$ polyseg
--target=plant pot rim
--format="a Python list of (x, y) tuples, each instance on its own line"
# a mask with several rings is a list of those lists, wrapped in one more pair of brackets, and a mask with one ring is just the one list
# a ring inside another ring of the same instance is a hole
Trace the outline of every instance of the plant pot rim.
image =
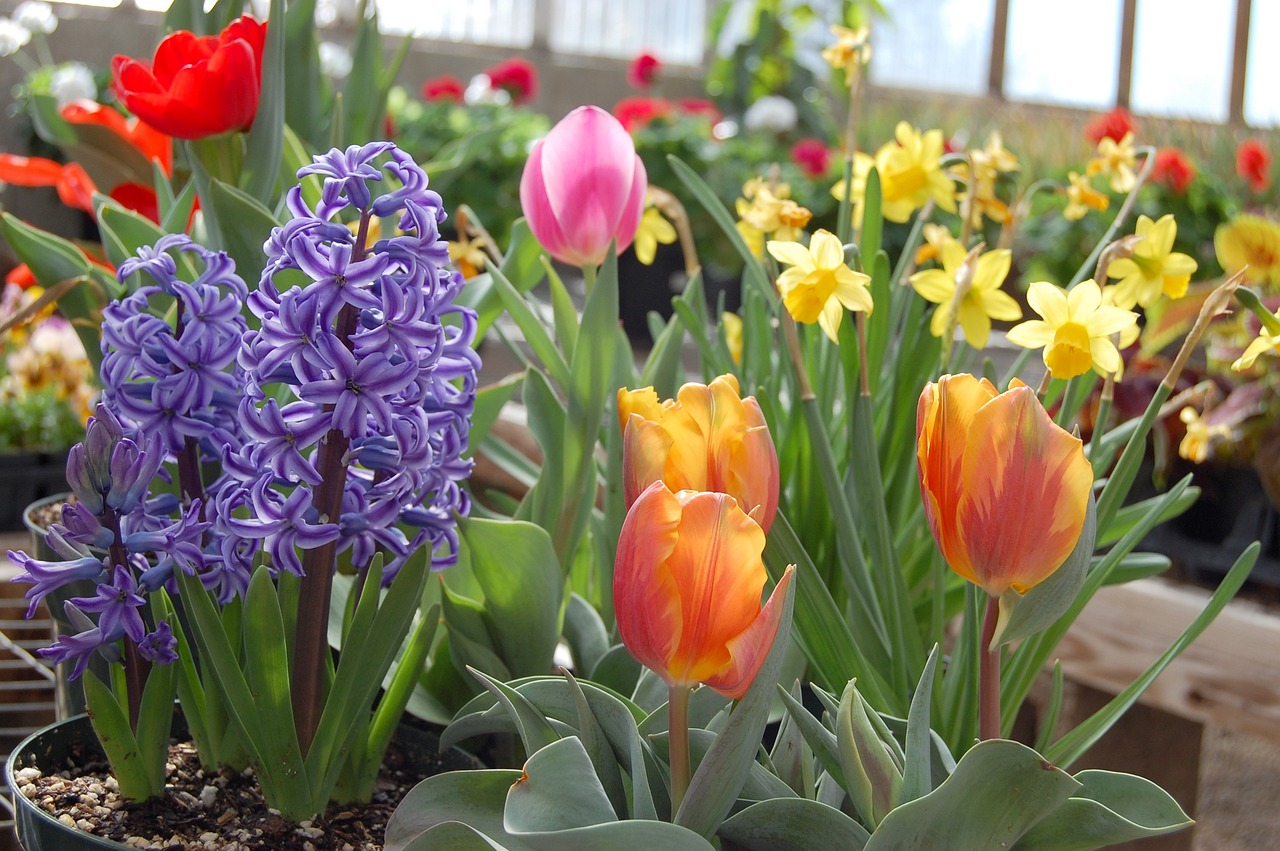
[[(58, 503), (65, 503), (73, 495), (69, 490), (48, 496), (28, 504), (23, 510), (22, 517), (24, 525), (34, 534), (42, 536), (46, 535), (48, 531), (47, 527), (40, 526), (33, 522), (31, 515), (33, 510), (48, 505)], [(74, 720), (70, 717), (67, 721)]]

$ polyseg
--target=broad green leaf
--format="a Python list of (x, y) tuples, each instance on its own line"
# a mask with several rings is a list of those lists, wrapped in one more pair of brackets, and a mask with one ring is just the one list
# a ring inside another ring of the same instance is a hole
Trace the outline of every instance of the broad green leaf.
[(1008, 740), (986, 740), (971, 748), (959, 762), (954, 773), (931, 793), (894, 809), (883, 819), (866, 846), (867, 851), (898, 851), (909, 847), (936, 851), (968, 851), (1009, 846), (1078, 790), (1082, 785), (1027, 747)]
[(520, 833), (517, 837), (538, 851), (635, 851), (639, 849), (661, 849), (665, 851), (713, 851), (713, 846), (700, 836), (682, 827), (665, 822), (646, 820), (626, 820), (557, 831), (538, 833)]
[(163, 784), (158, 788), (153, 786), (146, 766), (142, 764), (140, 751), (125, 710), (119, 703), (111, 690), (91, 670), (82, 677), (87, 710), (94, 730), (119, 783), (121, 795), (132, 800), (146, 800), (163, 792)]
[(630, 815), (626, 792), (617, 757), (607, 735), (596, 718), (588, 700), (580, 685), (567, 669), (563, 677), (572, 695), (577, 712), (577, 722), (578, 738), (591, 761), (595, 775), (606, 794), (617, 818), (624, 819)]
[(262, 756), (270, 762), (268, 770), (306, 788), (307, 775), (294, 721), (291, 697), (289, 665), (283, 620), (274, 583), (267, 568), (263, 566), (254, 571), (245, 597), (244, 644), (253, 650), (246, 657), (245, 674), (262, 717), (264, 738), (260, 744)]
[(501, 703), (516, 724), (526, 752), (532, 754), (561, 738), (544, 716), (532, 703), (515, 689), (477, 670), (470, 669), (470, 673)]
[(535, 312), (529, 301), (520, 294), (500, 270), (494, 269), (491, 273), (495, 290), (509, 317), (516, 323), (527, 342), (553, 381), (563, 388), (571, 387), (569, 366), (553, 340), (542, 320)]
[(221, 246), (236, 263), (236, 272), (247, 282), (258, 281), (265, 263), (262, 247), (273, 229), (280, 224), (273, 214), (254, 197), (234, 186), (216, 179), (210, 179), (209, 191), (204, 199), (218, 221)]
[(499, 417), (503, 408), (522, 387), (524, 378), (523, 373), (514, 373), (503, 378), (495, 383), (479, 388), (476, 395), (470, 432), (470, 444), (474, 449), (483, 440)]
[(573, 654), (576, 670), (583, 672), (590, 672), (609, 649), (609, 635), (604, 623), (593, 606), (582, 597), (576, 594), (571, 594), (566, 608), (564, 630), (565, 638)]
[(147, 674), (143, 692), (136, 733), (136, 740), (143, 767), (147, 771), (152, 789), (163, 789), (165, 784), (165, 764), (167, 760), (170, 734), (174, 715), (174, 701), (176, 694), (176, 664), (157, 664), (151, 666)]
[[(271, 23), (266, 30), (261, 70), (261, 87), (258, 107), (251, 127), (246, 137), (246, 150), (240, 184), (248, 195), (266, 204), (274, 195), (281, 162), (286, 94), (286, 34), (289, 28), (285, 16), (285, 0), (270, 0), (268, 19)], [(229, 220), (222, 219), (226, 231)], [(290, 74), (296, 74), (299, 69), (290, 69)]]
[(456, 821), (445, 821), (427, 829), (403, 847), (401, 851), (439, 851), (444, 848), (450, 851), (508, 851), (515, 848), (528, 846), (516, 846), (487, 836), (469, 825)]
[(1014, 847), (1019, 851), (1085, 851), (1122, 842), (1171, 833), (1189, 827), (1193, 822), (1170, 795), (1151, 781), (1133, 775), (1089, 769), (1074, 776), (1083, 786), (1074, 795), (1022, 837)]
[(523, 776), (520, 770), (475, 770), (440, 774), (422, 781), (408, 793), (393, 813), (386, 828), (384, 848), (388, 851), (404, 851), (414, 838), (436, 825), (448, 822), (462, 822), (487, 835), (501, 839), (504, 847), (511, 849), (529, 849), (528, 845), (510, 838), (503, 829), (503, 810), (508, 789)]
[(617, 817), (608, 796), (596, 775), (592, 762), (579, 737), (568, 737), (550, 743), (531, 755), (525, 763), (523, 776), (508, 791), (504, 815), (504, 827), (513, 834), (556, 831), (616, 821)]
[(812, 851), (819, 848), (855, 851), (864, 847), (870, 837), (865, 828), (839, 810), (817, 801), (801, 798), (776, 798), (755, 803), (725, 821), (716, 834), (744, 851)]

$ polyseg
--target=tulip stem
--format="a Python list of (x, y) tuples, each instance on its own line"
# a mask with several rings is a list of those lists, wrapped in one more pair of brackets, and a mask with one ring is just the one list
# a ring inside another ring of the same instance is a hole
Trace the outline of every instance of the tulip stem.
[(999, 597), (989, 595), (983, 626), (981, 642), (979, 697), (980, 702), (979, 735), (981, 740), (999, 738), (1001, 734), (1000, 646), (990, 647), (999, 617)]
[(691, 691), (686, 685), (670, 685), (669, 690), (669, 760), (671, 775), (671, 805), (673, 822), (678, 813), (690, 780), (690, 765), (688, 719), (689, 698)]
[(582, 266), (582, 270), (584, 278), (584, 289), (585, 295), (589, 297), (593, 290), (597, 276), (597, 269), (592, 263), (587, 263)]

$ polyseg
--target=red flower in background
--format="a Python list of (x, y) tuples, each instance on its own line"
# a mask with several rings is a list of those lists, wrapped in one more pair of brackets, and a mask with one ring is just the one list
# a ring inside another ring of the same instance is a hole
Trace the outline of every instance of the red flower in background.
[(705, 117), (713, 127), (721, 121), (722, 117), (721, 113), (712, 101), (700, 98), (686, 98), (678, 101), (677, 105), (680, 112), (693, 117)]
[(669, 117), (671, 110), (671, 103), (663, 98), (653, 98), (645, 96), (634, 96), (620, 100), (615, 106), (612, 112), (628, 133), (633, 133), (637, 130), (643, 128), (656, 119)]
[(450, 74), (446, 74), (426, 80), (423, 84), (421, 89), (422, 97), (427, 101), (443, 101), (462, 102), (465, 91), (465, 86), (459, 78)]
[(1251, 139), (1241, 143), (1237, 151), (1236, 168), (1238, 175), (1247, 181), (1255, 192), (1263, 192), (1270, 184), (1271, 156), (1261, 142), (1255, 139)]
[(1185, 194), (1198, 172), (1184, 152), (1175, 147), (1165, 147), (1157, 152), (1152, 174), (1154, 181), (1166, 186), (1177, 194)]
[(627, 83), (634, 88), (645, 90), (652, 86), (662, 65), (658, 57), (646, 52), (642, 52), (634, 58), (628, 69), (627, 76)]
[(77, 100), (63, 107), (60, 114), (63, 119), (79, 128), (77, 132), (83, 142), (90, 128), (100, 128), (124, 140), (149, 163), (157, 161), (166, 176), (172, 175), (172, 141), (170, 136), (160, 132), (136, 118), (128, 118), (115, 109), (90, 100)]
[(506, 91), (510, 96), (513, 104), (518, 105), (532, 100), (538, 92), (538, 75), (536, 67), (529, 61), (517, 56), (498, 63), (485, 71), (490, 80), (492, 88)]
[(1109, 138), (1119, 143), (1127, 133), (1136, 131), (1136, 125), (1130, 112), (1122, 107), (1117, 107), (1111, 111), (1095, 118), (1086, 124), (1084, 131), (1086, 138), (1095, 146), (1104, 138)]
[(256, 113), (260, 94), (262, 61), (266, 24), (245, 16), (230, 24), (219, 36), (198, 37), (188, 31), (176, 31), (161, 42), (150, 65), (125, 56), (116, 56), (112, 62), (114, 92), (124, 106), (153, 128), (176, 138), (198, 139), (231, 131), (249, 129)]
[(815, 138), (806, 138), (798, 141), (792, 146), (790, 154), (793, 162), (797, 164), (808, 177), (816, 179), (822, 177), (827, 174), (831, 160), (831, 153), (825, 143)]

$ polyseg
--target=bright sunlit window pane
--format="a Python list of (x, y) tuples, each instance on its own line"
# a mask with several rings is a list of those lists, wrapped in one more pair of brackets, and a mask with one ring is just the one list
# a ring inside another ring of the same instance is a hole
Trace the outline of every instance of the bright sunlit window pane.
[(1071, 3), (1047, 3), (1042, 0), (1011, 0), (1006, 58), (1005, 93), (1009, 99), (1105, 109), (1114, 104), (1118, 71), (1122, 0), (1077, 0)]
[(992, 34), (993, 3), (989, 0), (888, 0), (884, 5), (888, 16), (876, 23), (872, 39), (873, 56), (870, 68), (870, 80), (875, 84), (894, 87), (973, 94), (986, 93)]
[(642, 51), (653, 51), (665, 62), (680, 64), (696, 64), (702, 60), (706, 35), (707, 10), (704, 0), (631, 0), (625, 3), (614, 0), (553, 0), (552, 6), (552, 25), (549, 38), (551, 48), (557, 52), (580, 55), (607, 56), (629, 59)]
[(134, 0), (134, 5), (141, 10), (162, 12), (167, 11), (172, 4), (174, 0)]
[(1132, 111), (1212, 121), (1225, 121), (1228, 116), (1236, 0), (1162, 0), (1158, 3), (1140, 2), (1137, 7), (1131, 97)]
[(459, 0), (446, 4), (427, 4), (417, 0), (376, 0), (381, 29), (389, 33), (410, 33), (416, 36), (438, 40), (515, 47), (528, 47), (532, 42), (534, 0)]
[[(122, 0), (59, 0), (59, 5), (80, 6), (89, 6), (103, 8), (113, 8), (121, 5)], [(55, 6), (55, 13), (58, 11)]]
[(1247, 62), (1244, 116), (1247, 123), (1256, 126), (1271, 126), (1280, 125), (1280, 86), (1276, 85), (1280, 78), (1280, 52), (1276, 48), (1276, 40), (1280, 30), (1280, 0), (1253, 0), (1250, 22), (1249, 54)]

